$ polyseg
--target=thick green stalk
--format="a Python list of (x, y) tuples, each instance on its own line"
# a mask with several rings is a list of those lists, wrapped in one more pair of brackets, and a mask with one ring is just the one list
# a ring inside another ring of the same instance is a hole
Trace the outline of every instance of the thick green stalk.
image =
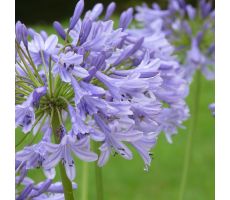
[[(60, 162), (59, 161), (59, 166), (60, 172), (62, 183), (64, 190), (64, 192), (65, 200), (74, 200), (72, 185), (71, 181), (67, 177), (64, 165)], [(60, 139), (58, 135), (57, 134), (59, 129), (61, 125), (61, 123), (58, 117), (58, 112), (54, 109), (52, 117), (52, 122), (51, 120), (52, 128), (55, 140), (56, 143), (60, 143)]]
[[(95, 172), (96, 186), (97, 200), (103, 200), (103, 181), (102, 172), (102, 168), (98, 167), (97, 162), (95, 162)], [(94, 151), (99, 154), (98, 145), (99, 144), (94, 143)]]
[(87, 200), (88, 198), (87, 194), (88, 196), (88, 169), (89, 171), (88, 167), (88, 163), (87, 162), (83, 162), (83, 172), (82, 177), (83, 175), (82, 182), (82, 196), (81, 200)]
[(192, 135), (196, 132), (198, 115), (199, 107), (200, 94), (201, 82), (201, 72), (198, 70), (195, 75), (196, 75), (195, 84), (194, 99), (192, 103), (193, 104), (192, 108), (190, 126), (190, 131), (188, 132), (187, 141), (185, 152), (184, 162), (183, 166), (181, 182), (180, 186), (179, 199), (179, 200), (183, 200), (184, 198), (186, 185), (188, 173), (190, 159), (191, 155), (192, 139)]

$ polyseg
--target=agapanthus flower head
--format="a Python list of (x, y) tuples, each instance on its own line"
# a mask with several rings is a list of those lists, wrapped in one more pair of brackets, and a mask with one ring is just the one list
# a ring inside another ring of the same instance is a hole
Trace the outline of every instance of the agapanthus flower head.
[[(75, 158), (77, 157), (85, 162), (97, 162), (99, 167), (105, 165), (112, 155), (117, 155), (129, 160), (133, 158), (133, 154), (129, 146), (132, 145), (140, 155), (144, 162), (145, 169), (149, 168), (152, 158), (151, 149), (155, 146), (159, 134), (163, 131), (170, 142), (171, 136), (176, 133), (177, 128), (182, 126), (183, 121), (189, 116), (187, 106), (184, 100), (188, 93), (188, 83), (184, 77), (184, 72), (172, 54), (174, 49), (167, 40), (165, 32), (159, 29), (153, 34), (147, 30), (129, 29), (129, 25), (133, 18), (133, 9), (129, 8), (121, 14), (119, 28), (114, 28), (114, 22), (109, 19), (116, 6), (113, 2), (108, 6), (104, 20), (98, 19), (103, 10), (103, 4), (97, 4), (82, 17), (84, 1), (80, 0), (77, 4), (68, 28), (63, 28), (59, 21), (53, 24), (55, 29), (64, 41), (59, 41), (56, 35), (48, 35), (44, 32), (37, 33), (31, 30), (31, 38), (26, 49), (23, 42), (16, 45), (17, 56), (16, 61), (16, 127), (21, 126), (24, 133), (42, 136), (40, 140), (34, 140), (16, 153), (16, 160), (22, 167), (17, 171), (22, 171), (21, 181), (25, 178), (27, 171), (36, 168), (42, 168), (47, 178), (51, 179), (55, 178), (55, 168), (58, 164), (62, 165), (69, 180), (74, 180), (76, 173)], [(25, 185), (25, 189), (18, 194), (18, 198), (41, 196), (45, 198), (49, 196), (46, 192), (52, 189), (51, 180), (47, 180), (39, 185), (39, 189), (35, 189), (32, 181)], [(99, 144), (100, 152), (98, 156), (91, 148), (91, 142)], [(152, 28), (163, 22), (158, 21)]]
[[(180, 64), (185, 67), (185, 77), (190, 83), (194, 73), (199, 68), (207, 79), (210, 80), (214, 79), (214, 67), (215, 57), (214, 52), (209, 52), (208, 50), (211, 44), (213, 45), (214, 37), (214, 18), (215, 14), (210, 2), (208, 2), (205, 0), (199, 1), (199, 5), (198, 9), (194, 8), (192, 5), (188, 4), (183, 0), (170, 0), (167, 9), (163, 10), (158, 6), (154, 6), (150, 8), (145, 5), (136, 7), (138, 12), (135, 17), (140, 23), (144, 27), (141, 31), (142, 36), (144, 34), (148, 37), (157, 33), (159, 30), (165, 33), (166, 37), (176, 48), (176, 54), (180, 60)], [(195, 63), (191, 60), (196, 60)], [(161, 23), (161, 25), (155, 25)]]

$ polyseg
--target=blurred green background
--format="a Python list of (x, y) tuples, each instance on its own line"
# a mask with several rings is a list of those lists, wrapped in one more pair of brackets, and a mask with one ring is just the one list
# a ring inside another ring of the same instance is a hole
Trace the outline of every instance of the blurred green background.
[[(144, 164), (138, 154), (134, 153), (134, 159), (130, 161), (122, 159), (118, 156), (112, 157), (106, 165), (102, 168), (103, 173), (104, 199), (109, 200), (178, 200), (186, 146), (191, 118), (185, 123), (186, 129), (180, 129), (178, 134), (173, 137), (173, 144), (168, 144), (163, 134), (160, 136), (156, 146), (153, 150), (154, 158), (149, 172), (144, 171)], [(207, 81), (202, 76), (200, 91), (199, 112), (196, 132), (193, 133), (191, 155), (184, 200), (214, 200), (215, 156), (215, 120), (208, 109), (208, 105), (214, 101), (214, 90), (215, 85), (214, 81)], [(46, 30), (49, 34), (54, 33), (51, 22), (58, 19), (57, 15), (50, 11), (48, 20), (42, 20), (46, 18), (46, 10), (56, 10), (57, 4), (61, 1), (56, 0), (57, 3), (51, 6), (48, 4), (44, 3), (44, 9), (40, 10), (40, 15), (36, 17), (36, 11), (32, 12), (28, 6), (24, 7), (26, 13), (28, 11), (34, 20), (25, 19), (21, 13), (19, 5), (24, 0), (16, 1), (16, 15), (21, 21), (29, 23), (31, 27), (38, 31), (42, 29)], [(88, 196), (89, 200), (96, 200), (96, 186), (94, 170), (94, 163), (89, 163)], [(79, 185), (75, 193), (76, 197), (81, 200), (82, 174), (82, 162), (76, 158), (77, 175), (75, 181)], [(62, 12), (58, 13), (59, 19), (63, 22), (64, 26), (68, 24), (67, 18), (71, 16), (75, 3), (72, 5), (70, 10), (65, 10), (68, 6), (69, 1), (65, 1), (62, 8), (68, 13), (68, 17), (62, 16)], [(37, 181), (45, 180), (41, 169), (35, 169), (28, 174)], [(190, 93), (187, 101), (191, 110), (193, 110), (195, 89), (194, 81), (190, 89)], [(24, 135), (18, 128), (16, 131), (16, 144)], [(129, 6), (131, 1), (123, 1), (121, 8), (119, 3), (119, 10), (122, 10)], [(23, 144), (16, 148), (17, 151), (32, 138), (28, 138)], [(57, 169), (57, 175), (55, 179), (59, 181), (59, 174)], [(115, 17), (116, 24), (118, 21), (118, 17)], [(135, 1), (136, 4), (142, 1)], [(95, 0), (90, 2), (94, 4)]]

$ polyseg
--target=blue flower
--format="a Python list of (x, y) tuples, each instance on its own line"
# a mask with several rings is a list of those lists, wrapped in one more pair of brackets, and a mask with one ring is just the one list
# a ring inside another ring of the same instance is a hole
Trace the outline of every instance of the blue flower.
[(177, 132), (178, 127), (183, 128), (185, 127), (181, 124), (190, 116), (189, 114), (189, 110), (185, 102), (181, 101), (174, 104), (172, 104), (170, 108), (165, 108), (163, 109), (158, 117), (157, 121), (159, 122), (160, 126), (160, 131), (163, 131), (165, 134), (166, 138), (169, 143), (172, 143), (172, 136), (178, 133)]
[(34, 108), (30, 106), (26, 103), (25, 103), (21, 105), (17, 105), (15, 109), (15, 115), (16, 127), (19, 126), (21, 126), (24, 133), (28, 133), (32, 128), (34, 123), (35, 123), (35, 117)]
[[(24, 188), (20, 195), (18, 195), (18, 191), (16, 191), (16, 199), (20, 199), (31, 198), (35, 200), (47, 199), (49, 200), (54, 199), (58, 200), (58, 199), (62, 200), (64, 197), (64, 191), (63, 186), (61, 182), (57, 182), (53, 183), (54, 182), (50, 179), (47, 179), (36, 184), (31, 178), (27, 177), (26, 177), (22, 180), (21, 184)], [(73, 182), (72, 183), (72, 187), (73, 189), (77, 189), (77, 184)], [(16, 184), (19, 184), (19, 179), (20, 179), (17, 175), (16, 180)]]
[(137, 150), (143, 160), (145, 164), (145, 170), (148, 171), (148, 168), (151, 164), (151, 162), (153, 158), (153, 153), (152, 155), (151, 150), (155, 145), (157, 141), (157, 138), (158, 134), (154, 133), (147, 133), (149, 134), (144, 134), (142, 138), (139, 140), (132, 142), (131, 143), (133, 147)]
[(80, 0), (76, 5), (73, 16), (72, 17), (70, 21), (69, 30), (73, 29), (80, 17), (83, 11), (84, 5), (84, 0)]
[(41, 98), (41, 97), (45, 95), (47, 91), (46, 87), (44, 86), (45, 87), (40, 87), (35, 89), (28, 97), (26, 101), (22, 104), (21, 105), (17, 105), (15, 109), (15, 115), (16, 127), (19, 126), (23, 127), (23, 129), (22, 129), (24, 133), (28, 133), (32, 128), (34, 123), (35, 123), (35, 116), (34, 107), (37, 107)]
[(36, 107), (39, 105), (39, 102), (42, 96), (44, 96), (47, 92), (47, 88), (46, 86), (42, 86), (42, 87), (37, 88), (33, 91), (32, 96), (33, 101), (32, 99), (32, 104), (35, 108)]
[(89, 162), (91, 162), (97, 160), (97, 154), (90, 152), (89, 147), (89, 138), (87, 137), (82, 138), (81, 140), (76, 140), (78, 139), (74, 136), (70, 135), (64, 135), (64, 136), (59, 144), (46, 143), (45, 145), (45, 149), (49, 152), (49, 154), (46, 158), (46, 159), (43, 163), (44, 168), (47, 169), (54, 167), (61, 161), (65, 168), (66, 172), (67, 175), (70, 180), (73, 180), (75, 177), (75, 164), (70, 152), (73, 152), (76, 156), (82, 160)]
[(28, 41), (27, 39), (28, 35), (28, 31), (25, 25), (23, 24), (19, 21), (18, 20), (15, 27), (16, 35), (16, 40), (20, 45), (21, 41), (22, 41), (25, 47), (28, 47)]
[(72, 130), (74, 134), (75, 132), (76, 136), (78, 133), (83, 134), (89, 133), (89, 128), (80, 117), (79, 112), (75, 112), (77, 111), (70, 105), (68, 105), (68, 109), (70, 114), (70, 117), (72, 125)]
[(62, 26), (59, 22), (55, 21), (53, 24), (54, 29), (55, 29), (62, 39), (65, 40), (66, 36), (66, 33)]
[(112, 96), (116, 99), (121, 99), (123, 93), (124, 94), (128, 94), (128, 95), (136, 97), (147, 90), (149, 86), (149, 84), (148, 82), (144, 80), (139, 78), (140, 74), (136, 73), (126, 77), (118, 79), (112, 78), (98, 71), (96, 74), (96, 77), (103, 83), (104, 83), (109, 90)]
[(130, 142), (135, 141), (141, 138), (142, 137), (142, 133), (138, 130), (134, 130), (122, 131), (121, 128), (122, 130), (121, 126), (119, 131), (118, 129), (117, 131), (117, 127), (112, 124), (111, 123), (111, 127), (108, 126), (102, 118), (98, 115), (94, 115), (95, 120), (98, 126), (105, 136), (103, 143), (100, 148), (101, 154), (98, 161), (98, 166), (102, 166), (108, 161), (109, 157), (113, 150), (124, 158), (129, 160), (132, 159), (132, 153), (129, 149), (122, 141), (126, 141)]
[(108, 6), (106, 10), (106, 13), (104, 19), (105, 21), (109, 20), (109, 19), (113, 13), (116, 7), (116, 4), (113, 2), (111, 2)]
[(64, 82), (71, 82), (71, 77), (74, 76), (83, 78), (88, 76), (88, 71), (83, 68), (79, 65), (83, 62), (83, 56), (81, 55), (76, 54), (72, 52), (67, 52), (66, 54), (62, 53), (58, 56), (53, 56), (54, 59), (56, 63), (53, 68), (52, 72), (56, 75), (57, 74), (59, 74), (61, 78)]
[[(47, 151), (45, 149), (45, 141), (43, 141), (39, 143), (31, 146), (25, 147), (23, 150), (16, 153), (16, 160), (27, 163), (26, 164), (26, 169), (31, 169), (43, 167), (43, 164), (45, 160), (47, 155)], [(52, 179), (54, 178), (56, 173), (54, 168), (51, 168), (47, 169), (43, 169), (43, 171), (47, 178)]]
[(123, 28), (121, 29), (124, 30), (127, 28), (128, 28), (128, 27), (131, 22), (133, 18), (133, 8), (129, 8), (129, 9), (126, 10), (128, 11), (124, 11), (121, 15), (119, 23), (119, 28)]
[(88, 18), (92, 20), (93, 21), (94, 21), (99, 17), (103, 10), (103, 5), (100, 3), (99, 3), (95, 4), (95, 5), (91, 11), (87, 11), (86, 15), (85, 13), (85, 18)]
[(213, 116), (215, 116), (215, 103), (213, 103), (209, 105), (209, 109), (211, 110)]
[(29, 50), (35, 64), (38, 65), (42, 64), (43, 62), (42, 56), (44, 57), (44, 61), (47, 66), (48, 66), (50, 56), (56, 54), (58, 51), (57, 47), (58, 41), (58, 37), (55, 35), (53, 35), (49, 36), (45, 41), (40, 34), (36, 33), (35, 33), (32, 41), (30, 42), (29, 43)]

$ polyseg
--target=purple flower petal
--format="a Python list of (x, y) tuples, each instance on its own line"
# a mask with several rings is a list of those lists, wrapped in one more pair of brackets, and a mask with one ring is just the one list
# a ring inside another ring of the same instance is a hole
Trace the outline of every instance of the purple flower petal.
[(76, 24), (80, 17), (83, 11), (84, 7), (84, 0), (80, 0), (76, 5), (73, 16), (72, 17), (70, 21), (69, 30), (72, 30)]
[(106, 13), (104, 19), (105, 21), (109, 20), (114, 11), (116, 7), (116, 4), (113, 2), (111, 2), (108, 6), (106, 10)]
[(50, 35), (45, 41), (45, 47), (44, 47), (46, 51), (51, 52), (52, 52), (55, 47), (57, 46), (58, 42), (58, 37), (55, 35)]

